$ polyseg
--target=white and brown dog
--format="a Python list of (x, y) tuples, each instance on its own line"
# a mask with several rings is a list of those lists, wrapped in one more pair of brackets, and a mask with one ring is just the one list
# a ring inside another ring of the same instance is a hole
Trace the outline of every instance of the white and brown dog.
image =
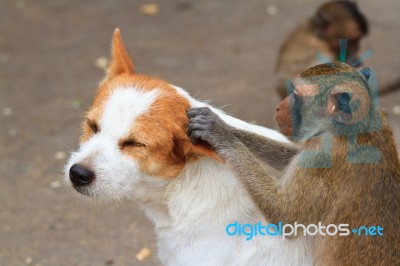
[[(244, 236), (229, 236), (225, 230), (226, 226), (234, 221), (253, 224), (258, 222), (267, 223), (260, 212), (228, 166), (209, 147), (202, 145), (192, 145), (186, 133), (188, 121), (186, 111), (193, 107), (209, 106), (192, 98), (185, 91), (162, 80), (135, 73), (133, 63), (124, 47), (118, 28), (114, 33), (112, 49), (112, 62), (83, 123), (83, 132), (79, 150), (72, 155), (65, 169), (65, 181), (72, 185), (77, 191), (87, 196), (112, 199), (132, 198), (138, 202), (148, 217), (155, 225), (160, 259), (163, 264), (176, 266), (207, 265), (311, 265), (308, 243), (302, 238), (287, 240), (272, 236), (258, 236), (247, 242)], [(230, 125), (286, 142), (285, 137), (275, 131), (250, 124), (227, 115), (221, 111), (212, 109)]]

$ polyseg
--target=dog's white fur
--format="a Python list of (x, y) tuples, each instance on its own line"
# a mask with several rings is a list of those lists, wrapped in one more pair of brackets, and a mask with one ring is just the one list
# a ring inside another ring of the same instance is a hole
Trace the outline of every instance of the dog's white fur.
[[(146, 112), (159, 94), (157, 90), (144, 92), (137, 88), (116, 88), (105, 104), (103, 115), (100, 121), (101, 132), (93, 136), (86, 142), (82, 143), (78, 152), (73, 153), (65, 169), (65, 181), (70, 183), (68, 173), (73, 164), (84, 163), (96, 171), (96, 182), (88, 188), (82, 188), (81, 192), (103, 198), (119, 199), (125, 197), (133, 198), (137, 201), (148, 217), (154, 224), (158, 242), (159, 256), (162, 264), (175, 266), (208, 265), (312, 265), (308, 240), (302, 237), (285, 241), (282, 237), (258, 236), (247, 242), (244, 236), (229, 236), (224, 228), (234, 221), (253, 224), (258, 222), (267, 223), (241, 184), (227, 165), (206, 157), (188, 163), (178, 177), (171, 179), (166, 179), (149, 176), (139, 170), (138, 163), (131, 158), (123, 155), (118, 147), (118, 139), (124, 136), (135, 122), (135, 117)], [(250, 124), (227, 115), (221, 111), (213, 108), (227, 123), (235, 127), (254, 132), (281, 141), (288, 141), (285, 137), (276, 131)], [(208, 105), (192, 98), (182, 88), (174, 87), (178, 93), (187, 99), (192, 107), (199, 107)]]

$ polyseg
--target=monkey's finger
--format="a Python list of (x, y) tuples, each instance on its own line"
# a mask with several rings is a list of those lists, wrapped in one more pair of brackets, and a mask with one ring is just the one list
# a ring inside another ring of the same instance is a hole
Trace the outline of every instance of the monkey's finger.
[(191, 135), (189, 138), (191, 143), (195, 145), (199, 142), (198, 141), (196, 137)]
[(198, 140), (204, 140), (202, 139), (203, 133), (203, 131), (201, 130), (193, 130), (190, 135), (190, 137), (189, 137), (192, 144), (197, 144), (198, 142)]
[(192, 108), (188, 110), (187, 111), (187, 116), (190, 118), (192, 118), (198, 115), (199, 113), (199, 108)]
[(200, 114), (205, 115), (210, 114), (208, 113), (212, 112), (210, 108), (208, 107), (201, 107), (197, 108), (193, 108), (188, 110), (187, 112), (187, 116), (190, 118), (194, 117)]
[(186, 131), (188, 136), (190, 136), (192, 132), (192, 131), (197, 130), (203, 130), (207, 129), (207, 126), (204, 124), (192, 122), (187, 126), (187, 130)]
[(193, 123), (206, 124), (211, 124), (212, 121), (211, 121), (210, 117), (202, 116), (204, 115), (198, 115), (200, 116), (196, 116), (192, 118), (190, 118), (189, 123)]

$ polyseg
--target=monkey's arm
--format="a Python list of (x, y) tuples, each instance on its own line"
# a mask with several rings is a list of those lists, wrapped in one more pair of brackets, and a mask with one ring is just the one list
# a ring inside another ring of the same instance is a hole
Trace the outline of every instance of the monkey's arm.
[(292, 143), (285, 143), (274, 140), (248, 131), (242, 130), (236, 128), (230, 127), (230, 130), (236, 138), (240, 140), (246, 147), (250, 152), (254, 154), (257, 158), (278, 170), (283, 170), (290, 162), (297, 153), (298, 155), (299, 149)]
[(188, 111), (188, 115), (190, 120), (187, 130), (189, 136), (192, 143), (196, 144), (199, 139), (208, 142), (219, 154), (226, 162), (230, 164), (233, 170), (245, 185), (253, 199), (268, 220), (272, 222), (285, 221), (283, 207), (280, 190), (276, 182), (264, 168), (260, 165), (255, 157), (237, 137), (231, 132), (231, 127), (224, 122), (207, 107), (203, 108), (195, 108)]

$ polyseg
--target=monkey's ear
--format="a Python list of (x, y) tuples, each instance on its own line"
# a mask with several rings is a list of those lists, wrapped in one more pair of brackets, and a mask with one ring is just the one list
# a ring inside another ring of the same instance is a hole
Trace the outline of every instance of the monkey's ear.
[(352, 117), (350, 103), (352, 97), (350, 93), (344, 91), (342, 92), (335, 91), (337, 92), (331, 92), (331, 93), (328, 100), (328, 109), (329, 113), (337, 122), (347, 124), (347, 122), (351, 120), (351, 115)]
[(353, 83), (343, 83), (336, 86), (330, 93), (327, 104), (328, 112), (338, 123), (347, 125), (356, 123), (364, 118), (368, 114), (371, 104), (367, 90), (359, 84)]
[(368, 67), (363, 67), (357, 70), (366, 78), (367, 82), (368, 81), (371, 75), (371, 69)]

